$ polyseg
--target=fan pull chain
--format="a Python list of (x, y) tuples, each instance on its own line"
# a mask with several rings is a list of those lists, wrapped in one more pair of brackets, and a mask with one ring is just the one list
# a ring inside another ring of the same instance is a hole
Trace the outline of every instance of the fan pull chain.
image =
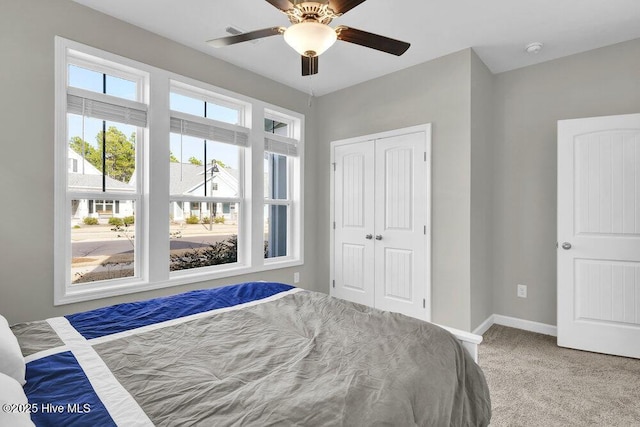
[(314, 91), (312, 86), (310, 83), (310, 89), (308, 101), (308, 107), (311, 107), (312, 103), (312, 100), (315, 95), (314, 96)]

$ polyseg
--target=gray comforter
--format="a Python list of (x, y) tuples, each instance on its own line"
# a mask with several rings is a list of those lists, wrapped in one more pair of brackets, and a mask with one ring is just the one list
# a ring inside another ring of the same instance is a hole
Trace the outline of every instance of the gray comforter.
[[(303, 291), (276, 300), (94, 344), (94, 348), (118, 380), (130, 393), (154, 424), (161, 426), (226, 426), (230, 425), (285, 426), (370, 426), (379, 425), (402, 426), (488, 426), (491, 414), (489, 393), (482, 371), (450, 333), (429, 323), (347, 302), (318, 293)], [(38, 324), (14, 328), (25, 353), (40, 350), (46, 340), (47, 331), (38, 331)]]

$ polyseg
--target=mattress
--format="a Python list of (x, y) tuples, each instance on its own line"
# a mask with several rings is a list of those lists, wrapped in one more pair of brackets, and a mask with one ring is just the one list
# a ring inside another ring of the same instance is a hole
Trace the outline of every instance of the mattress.
[(27, 363), (25, 388), (35, 425), (156, 426), (299, 425), (488, 426), (491, 415), (489, 392), (482, 371), (452, 334), (432, 324), (394, 313), (386, 312), (280, 283), (254, 282), (117, 305), (47, 320), (14, 325), (12, 329), (18, 340)]

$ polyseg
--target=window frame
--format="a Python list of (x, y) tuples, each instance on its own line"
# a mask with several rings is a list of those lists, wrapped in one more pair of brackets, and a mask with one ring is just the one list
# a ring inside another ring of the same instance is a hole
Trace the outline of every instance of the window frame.
[[(70, 220), (73, 200), (93, 200), (94, 212), (98, 212), (97, 201), (109, 200), (114, 209), (116, 200), (132, 200), (136, 207), (136, 216), (144, 213), (145, 207), (143, 199), (144, 149), (148, 136), (147, 128), (136, 127), (135, 179), (136, 183), (134, 192), (120, 191), (111, 189), (101, 192), (80, 189), (76, 190), (69, 189), (68, 182), (69, 171), (59, 168), (68, 160), (68, 123), (67, 94), (77, 95), (100, 101), (106, 100), (122, 106), (142, 106), (147, 109), (146, 102), (148, 95), (145, 90), (149, 76), (147, 72), (129, 65), (108, 53), (99, 57), (88, 68), (86, 60), (92, 56), (86, 51), (78, 48), (82, 45), (56, 38), (55, 77), (56, 122), (55, 135), (55, 164), (54, 240), (56, 249), (54, 253), (54, 305), (81, 300), (93, 299), (90, 295), (99, 295), (108, 288), (132, 288), (147, 281), (146, 272), (143, 265), (145, 240), (141, 228), (140, 221), (136, 221), (134, 233), (139, 236), (134, 242), (134, 276), (72, 285), (71, 261), (72, 255)], [(68, 65), (73, 65), (136, 82), (136, 101), (79, 88), (69, 85)]]
[[(283, 256), (265, 258), (265, 264), (277, 264), (297, 257), (301, 248), (297, 247), (295, 239), (293, 237), (295, 233), (303, 232), (299, 229), (300, 225), (296, 220), (298, 203), (295, 202), (301, 197), (300, 187), (299, 189), (295, 182), (296, 170), (301, 161), (299, 157), (303, 155), (299, 151), (297, 156), (284, 155), (286, 158), (287, 190), (285, 199), (276, 199), (266, 196), (263, 198), (265, 207), (276, 205), (287, 206), (287, 239), (286, 244), (287, 254)], [(274, 110), (265, 109), (263, 118), (287, 124), (287, 130), (286, 135), (280, 136), (298, 141), (298, 146), (303, 146), (300, 143), (300, 128), (298, 122), (295, 118)], [(263, 124), (263, 135), (273, 137), (273, 135), (279, 135), (265, 130)], [(270, 153), (271, 156), (279, 153)]]
[[(238, 112), (238, 121), (235, 125), (247, 127), (247, 117), (251, 117), (248, 113), (251, 108), (251, 103), (243, 101), (238, 98), (229, 97), (215, 91), (209, 90), (197, 85), (186, 84), (180, 77), (175, 79), (171, 79), (169, 91), (183, 96), (218, 105)], [(179, 112), (183, 114), (190, 114), (188, 113)], [(221, 122), (228, 124), (228, 122)], [(216, 120), (211, 118), (207, 119)]]
[[(149, 76), (142, 75), (137, 67), (127, 65), (116, 59), (118, 57), (113, 54), (112, 59), (107, 59), (107, 56), (100, 57), (89, 54), (84, 51), (70, 47), (69, 50), (73, 52), (67, 58), (65, 66), (65, 83), (68, 85), (67, 65), (72, 65), (92, 71), (111, 75), (118, 78), (131, 81), (136, 83), (137, 92), (136, 95), (137, 99), (142, 100), (148, 99), (145, 92), (145, 81)], [(67, 86), (77, 90), (91, 92), (89, 90), (72, 86)], [(125, 101), (131, 101), (124, 98), (120, 98)], [(94, 93), (102, 95), (99, 91)]]
[[(304, 115), (218, 87), (56, 36), (55, 41), (55, 123), (54, 258), (54, 305), (60, 305), (253, 273), (303, 265), (304, 235), (303, 231), (304, 145)], [(68, 153), (66, 92), (68, 83), (67, 68), (69, 63), (98, 72), (108, 69), (111, 76), (132, 80), (130, 71), (134, 70), (143, 76), (143, 84), (138, 84), (137, 89), (142, 100), (153, 100), (147, 107), (147, 124), (141, 141), (136, 140), (136, 174), (137, 200), (129, 193), (105, 192), (77, 194), (97, 199), (110, 199), (114, 205), (116, 200), (135, 200), (137, 257), (136, 279), (114, 279), (73, 285), (69, 282), (71, 253), (70, 220), (71, 205), (67, 189)], [(168, 213), (170, 202), (169, 186), (170, 116), (170, 92), (177, 88), (185, 96), (207, 97), (206, 101), (229, 108), (243, 106), (238, 117), (239, 124), (250, 129), (248, 145), (240, 159), (240, 170), (241, 191), (238, 198), (206, 198), (205, 202), (235, 202), (242, 199), (238, 221), (239, 244), (238, 263), (169, 272), (169, 243), (170, 239)], [(289, 257), (264, 259), (263, 244), (264, 174), (256, 172), (263, 170), (264, 148), (264, 119), (266, 114), (274, 114), (278, 118), (291, 118), (290, 130), (299, 140), (298, 160), (291, 167), (288, 179), (294, 181), (289, 220), (292, 224), (288, 238)], [(245, 242), (240, 246), (241, 236)]]
[[(196, 274), (227, 272), (252, 265), (248, 259), (248, 252), (242, 248), (251, 247), (247, 229), (244, 225), (250, 216), (245, 212), (247, 204), (245, 197), (246, 150), (251, 147), (239, 145), (238, 192), (236, 197), (206, 196), (191, 196), (169, 195), (169, 202), (208, 203), (237, 203), (240, 213), (238, 217), (238, 246), (237, 261), (233, 263), (170, 271), (170, 278), (187, 278)], [(199, 101), (223, 106), (238, 112), (238, 123), (234, 124), (203, 116), (196, 116), (192, 114), (170, 109), (169, 113), (171, 117), (188, 120), (231, 130), (241, 130), (246, 127), (245, 119), (251, 110), (251, 104), (224, 96), (200, 86), (192, 86), (179, 79), (170, 79), (169, 95), (176, 93)], [(217, 142), (212, 139), (207, 142)], [(208, 166), (204, 164), (205, 172)]]

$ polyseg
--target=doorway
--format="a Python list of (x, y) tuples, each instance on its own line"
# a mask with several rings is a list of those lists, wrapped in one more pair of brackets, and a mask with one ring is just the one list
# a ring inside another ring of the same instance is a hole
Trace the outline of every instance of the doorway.
[(640, 358), (640, 114), (558, 121), (558, 232), (557, 267), (558, 299), (558, 346), (630, 357)]

